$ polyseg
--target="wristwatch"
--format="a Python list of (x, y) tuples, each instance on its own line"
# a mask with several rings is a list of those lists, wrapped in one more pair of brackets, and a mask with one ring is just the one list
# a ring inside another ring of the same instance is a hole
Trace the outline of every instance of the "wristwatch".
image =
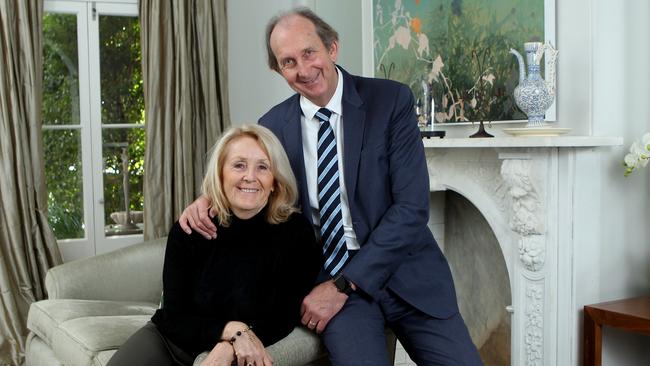
[(344, 277), (342, 273), (338, 273), (333, 279), (333, 282), (339, 292), (343, 293), (349, 296), (354, 290), (351, 286), (350, 282)]

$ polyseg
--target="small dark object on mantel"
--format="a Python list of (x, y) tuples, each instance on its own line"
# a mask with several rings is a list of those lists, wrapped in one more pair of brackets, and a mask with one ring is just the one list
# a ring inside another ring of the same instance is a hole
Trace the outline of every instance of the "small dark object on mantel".
[(423, 138), (428, 138), (435, 137), (444, 138), (446, 134), (446, 131), (420, 131), (422, 139)]
[(483, 121), (480, 121), (479, 130), (475, 133), (474, 134), (469, 136), (469, 138), (489, 138), (494, 137), (494, 136), (490, 134), (485, 130)]

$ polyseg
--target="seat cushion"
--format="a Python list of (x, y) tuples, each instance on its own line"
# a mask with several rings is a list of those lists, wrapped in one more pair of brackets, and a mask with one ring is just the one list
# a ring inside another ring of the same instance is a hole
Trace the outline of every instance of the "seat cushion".
[(30, 332), (27, 338), (26, 343), (25, 360), (24, 365), (29, 366), (64, 366), (56, 357), (50, 347), (40, 338), (32, 332)]
[(96, 316), (72, 319), (61, 323), (52, 342), (52, 346), (55, 356), (67, 366), (86, 365), (97, 364), (101, 360), (96, 360), (98, 353), (119, 348), (128, 338), (150, 320), (151, 315), (119, 315), (117, 316)]
[(27, 323), (28, 328), (42, 339), (47, 345), (52, 346), (53, 335), (60, 324), (69, 320), (79, 318), (98, 316), (137, 315), (144, 315), (151, 317), (157, 308), (157, 304), (138, 302), (123, 302), (96, 300), (53, 299), (38, 301), (30, 306)]

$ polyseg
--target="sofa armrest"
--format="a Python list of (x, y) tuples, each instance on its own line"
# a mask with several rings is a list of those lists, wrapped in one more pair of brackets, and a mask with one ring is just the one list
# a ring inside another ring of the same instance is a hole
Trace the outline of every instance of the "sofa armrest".
[(162, 272), (166, 242), (166, 238), (158, 239), (137, 244), (111, 252), (96, 256), (73, 261), (50, 269), (46, 274), (45, 285), (50, 299), (79, 299), (125, 301), (140, 301), (157, 303), (160, 299), (162, 288)]

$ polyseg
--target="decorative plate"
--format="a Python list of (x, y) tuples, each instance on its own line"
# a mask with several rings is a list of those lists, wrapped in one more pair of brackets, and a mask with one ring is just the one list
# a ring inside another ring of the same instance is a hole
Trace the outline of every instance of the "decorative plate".
[(524, 128), (504, 128), (503, 131), (511, 135), (516, 136), (542, 136), (546, 137), (551, 136), (557, 136), (568, 133), (572, 128), (548, 127), (526, 127)]

